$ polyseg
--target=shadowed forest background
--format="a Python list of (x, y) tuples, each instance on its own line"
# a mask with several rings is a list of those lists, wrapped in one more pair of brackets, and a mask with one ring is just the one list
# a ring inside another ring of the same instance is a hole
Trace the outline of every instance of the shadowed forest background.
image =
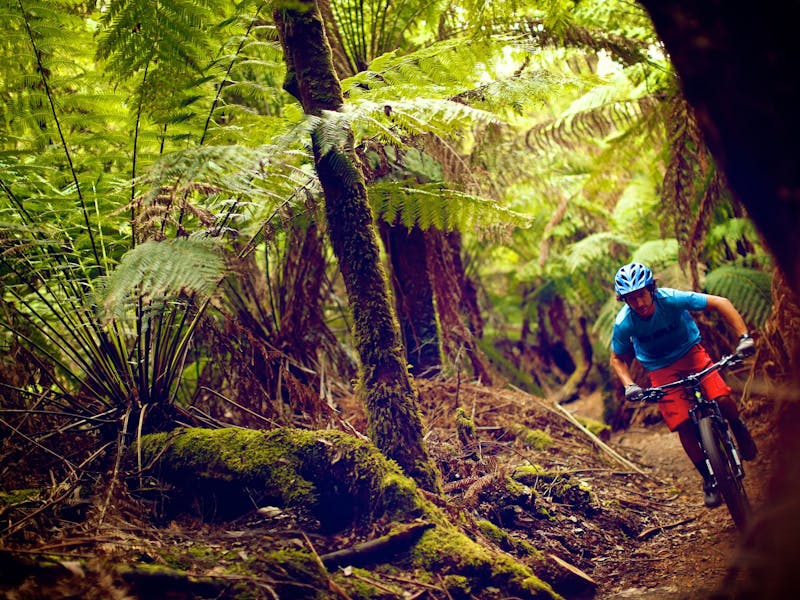
[[(629, 424), (607, 366), (612, 320), (619, 306), (610, 287), (617, 266), (634, 259), (651, 265), (660, 284), (728, 296), (742, 313), (758, 340), (752, 391), (766, 397), (785, 440), (769, 513), (748, 539), (777, 595), (793, 570), (795, 530), (796, 426), (797, 323), (800, 282), (796, 153), (796, 47), (781, 8), (770, 3), (746, 18), (715, 3), (649, 2), (279, 2), (20, 2), (0, 1), (6, 33), (0, 48), (3, 117), (0, 132), (0, 345), (0, 474), (5, 518), (0, 535), (6, 548), (25, 547), (26, 528), (59, 514), (66, 500), (91, 505), (90, 518), (101, 521), (145, 484), (160, 453), (151, 446), (178, 426), (266, 432), (276, 446), (283, 431), (327, 431), (330, 446), (368, 439), (432, 498), (452, 483), (428, 448), (432, 425), (420, 415), (420, 385), (514, 389), (561, 404), (595, 393), (603, 399), (605, 424), (616, 430)], [(727, 353), (735, 343), (724, 324), (704, 317), (700, 323), (711, 354)], [(363, 423), (345, 419), (354, 396), (363, 407)], [(469, 448), (470, 418), (453, 413)], [(766, 595), (742, 585), (742, 598)]]

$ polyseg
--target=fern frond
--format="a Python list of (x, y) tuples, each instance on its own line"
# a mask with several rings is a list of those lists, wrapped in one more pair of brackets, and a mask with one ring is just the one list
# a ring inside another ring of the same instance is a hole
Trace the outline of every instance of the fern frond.
[(383, 143), (405, 146), (410, 137), (432, 134), (445, 139), (452, 139), (477, 124), (499, 123), (503, 121), (494, 113), (474, 108), (461, 103), (445, 99), (418, 98), (413, 100), (402, 99), (383, 102), (360, 99), (346, 105), (343, 113), (351, 121), (357, 141), (367, 138), (376, 138)]
[(564, 258), (567, 269), (573, 273), (591, 272), (599, 266), (607, 267), (613, 256), (612, 247), (617, 246), (624, 247), (628, 242), (617, 233), (603, 231), (591, 234), (572, 244), (567, 248)]
[[(291, 203), (297, 189), (307, 187), (316, 180), (309, 165), (310, 154), (305, 150), (296, 150), (281, 143), (250, 148), (240, 145), (195, 147), (166, 155), (152, 165), (136, 184), (144, 192), (135, 200), (136, 206), (142, 208), (137, 217), (137, 229), (147, 237), (147, 232), (161, 230), (170, 212), (187, 211), (197, 217), (200, 230), (216, 235), (218, 226), (234, 222), (244, 234), (249, 226), (258, 228), (277, 207), (287, 202)], [(181, 228), (186, 229), (190, 224), (182, 223)], [(299, 203), (302, 198), (295, 198), (294, 202)], [(305, 125), (299, 130), (306, 131)]]
[(677, 240), (673, 238), (663, 239), (651, 240), (639, 245), (631, 255), (631, 261), (640, 262), (649, 266), (652, 270), (657, 271), (677, 262), (678, 258), (679, 246)]
[(531, 223), (530, 217), (510, 210), (494, 201), (453, 189), (441, 183), (418, 184), (412, 187), (406, 182), (382, 182), (369, 185), (368, 192), (370, 202), (375, 215), (391, 224), (400, 222), (407, 227), (418, 226), (423, 229), (433, 227), (444, 230), (474, 231), (483, 235), (501, 235), (516, 227), (529, 227)]
[(630, 128), (636, 121), (644, 119), (657, 104), (657, 100), (652, 95), (640, 98), (608, 102), (595, 107), (566, 113), (555, 120), (541, 123), (526, 132), (526, 143), (531, 150), (545, 152), (554, 146), (572, 149), (591, 144), (612, 134)]
[(723, 266), (708, 273), (705, 278), (704, 287), (706, 293), (727, 297), (737, 308), (744, 318), (756, 328), (762, 327), (772, 307), (772, 299), (771, 290), (772, 276), (768, 273), (754, 269), (736, 266)]
[(508, 42), (508, 37), (485, 40), (477, 40), (458, 36), (436, 42), (405, 54), (392, 50), (373, 59), (368, 69), (342, 81), (342, 88), (346, 97), (353, 99), (364, 97), (378, 102), (398, 98), (414, 98), (420, 95), (431, 98), (448, 98), (476, 86), (481, 81), (482, 71), (475, 68), (477, 64), (486, 64), (487, 58), (500, 51)]
[(217, 15), (225, 14), (225, 3), (218, 0), (195, 1), (183, 0), (167, 3), (140, 2), (135, 0), (119, 0), (109, 3), (103, 15), (104, 28), (97, 45), (98, 58), (108, 59), (108, 68), (122, 80), (126, 80), (153, 63), (181, 78), (173, 82), (183, 81), (192, 72), (199, 73), (209, 54), (207, 31), (202, 24), (218, 21)]
[(101, 302), (107, 315), (121, 320), (139, 301), (146, 305), (164, 308), (169, 300), (181, 297), (198, 297), (202, 299), (212, 296), (227, 273), (225, 261), (216, 244), (209, 239), (187, 238), (179, 238), (160, 242), (150, 241), (138, 246), (126, 254), (118, 266), (107, 278), (101, 294)]

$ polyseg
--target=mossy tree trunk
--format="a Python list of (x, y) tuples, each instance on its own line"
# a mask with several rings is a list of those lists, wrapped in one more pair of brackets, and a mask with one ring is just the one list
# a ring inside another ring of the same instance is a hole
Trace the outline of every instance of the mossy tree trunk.
[[(441, 488), (438, 473), (425, 448), (416, 391), (407, 369), (397, 321), (389, 300), (386, 277), (379, 260), (378, 242), (367, 198), (366, 186), (355, 155), (352, 130), (338, 131), (336, 142), (331, 142), (324, 118), (311, 135), (317, 173), (324, 193), (329, 236), (342, 273), (354, 319), (354, 339), (361, 363), (361, 375), (370, 437), (379, 448), (424, 488), (437, 491)], [(331, 53), (318, 7), (313, 0), (278, 1), (273, 12), (287, 66), (287, 75), (284, 88), (300, 101), (305, 112), (310, 115), (323, 116), (325, 111), (339, 111), (343, 104), (342, 90), (333, 66)]]

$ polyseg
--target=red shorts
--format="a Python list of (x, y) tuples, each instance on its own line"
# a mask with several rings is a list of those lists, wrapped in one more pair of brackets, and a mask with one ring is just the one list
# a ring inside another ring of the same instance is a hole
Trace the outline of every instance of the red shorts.
[[(652, 386), (657, 386), (667, 384), (699, 371), (708, 366), (713, 362), (704, 348), (698, 343), (683, 356), (669, 366), (649, 372), (650, 381)], [(662, 416), (670, 431), (673, 431), (689, 417), (689, 409), (691, 405), (685, 388), (676, 388), (669, 391), (658, 404)], [(706, 375), (701, 381), (701, 385), (706, 396), (713, 399), (729, 395), (731, 390), (717, 370)]]

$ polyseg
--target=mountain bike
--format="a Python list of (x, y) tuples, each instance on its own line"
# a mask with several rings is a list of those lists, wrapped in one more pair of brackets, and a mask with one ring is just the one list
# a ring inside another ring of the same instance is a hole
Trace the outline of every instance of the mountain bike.
[(724, 356), (715, 363), (682, 379), (659, 386), (644, 389), (641, 401), (655, 403), (662, 399), (668, 390), (680, 387), (686, 388), (691, 406), (689, 413), (692, 422), (696, 428), (706, 461), (715, 480), (720, 493), (736, 526), (741, 530), (745, 529), (751, 514), (751, 507), (743, 483), (745, 474), (738, 450), (726, 420), (723, 416), (717, 402), (706, 397), (701, 386), (701, 378), (716, 370), (721, 370), (742, 363), (742, 356), (734, 354)]

